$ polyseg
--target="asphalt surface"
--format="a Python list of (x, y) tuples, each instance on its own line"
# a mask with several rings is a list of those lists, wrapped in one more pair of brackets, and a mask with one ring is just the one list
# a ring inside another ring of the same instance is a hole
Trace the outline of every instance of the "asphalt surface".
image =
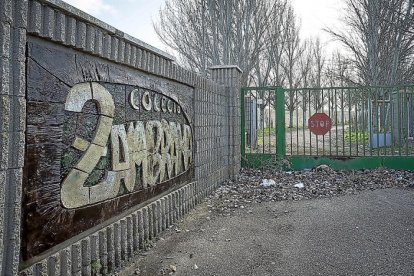
[(414, 275), (414, 188), (390, 188), (331, 198), (296, 201), (272, 202), (257, 204), (239, 210), (227, 217), (208, 211), (207, 203), (203, 203), (188, 215), (180, 224), (161, 235), (152, 248), (118, 275), (280, 275)]

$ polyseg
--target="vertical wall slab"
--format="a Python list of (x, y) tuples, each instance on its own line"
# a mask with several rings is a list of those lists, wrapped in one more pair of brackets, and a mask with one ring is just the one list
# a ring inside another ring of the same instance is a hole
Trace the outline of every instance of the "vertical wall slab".
[(27, 10), (28, 2), (24, 0), (1, 0), (0, 5), (0, 275), (13, 275), (17, 273), (19, 262), (20, 238), (20, 220), (22, 188), (22, 172), (24, 156), (25, 122), (25, 58), (26, 44)]
[(233, 177), (240, 171), (241, 157), (240, 146), (241, 142), (240, 113), (240, 81), (242, 74), (241, 69), (235, 65), (218, 65), (209, 68), (212, 72), (212, 79), (218, 83), (227, 86), (226, 92), (227, 90), (229, 113), (229, 146), (230, 150), (229, 155), (231, 167), (230, 170), (230, 176)]

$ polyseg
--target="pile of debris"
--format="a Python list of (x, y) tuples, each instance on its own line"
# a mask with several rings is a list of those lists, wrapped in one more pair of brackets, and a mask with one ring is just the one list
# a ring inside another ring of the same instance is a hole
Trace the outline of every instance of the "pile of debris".
[(258, 203), (271, 201), (292, 200), (297, 200), (317, 198), (323, 198), (348, 194), (355, 194), (365, 190), (371, 190), (395, 187), (409, 187), (414, 188), (414, 172), (392, 170), (388, 169), (362, 170), (348, 171), (335, 171), (326, 165), (322, 165), (314, 169), (301, 171), (287, 171), (287, 172), (271, 170), (243, 169), (234, 181), (229, 180), (217, 189), (209, 198), (209, 205), (210, 209), (219, 213), (229, 213), (239, 208), (244, 208), (253, 203)]

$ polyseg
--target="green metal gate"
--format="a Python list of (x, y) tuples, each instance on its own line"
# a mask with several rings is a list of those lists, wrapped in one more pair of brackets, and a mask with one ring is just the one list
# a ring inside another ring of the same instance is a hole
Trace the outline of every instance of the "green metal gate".
[[(280, 87), (246, 87), (241, 89), (241, 139), (242, 167), (259, 167), (289, 166), (293, 169), (300, 169), (309, 168), (322, 164), (327, 164), (336, 169), (357, 169), (383, 167), (414, 170), (414, 85), (389, 87), (341, 87), (284, 89)], [(323, 127), (331, 127), (325, 135), (315, 135), (309, 127), (309, 123), (313, 126), (315, 122)], [(329, 117), (329, 122), (313, 120), (322, 113)]]

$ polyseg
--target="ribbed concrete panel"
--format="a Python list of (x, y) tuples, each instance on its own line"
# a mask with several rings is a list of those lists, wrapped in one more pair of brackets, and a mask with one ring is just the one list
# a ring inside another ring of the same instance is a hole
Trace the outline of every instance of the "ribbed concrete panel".
[(193, 182), (172, 188), (169, 194), (163, 193), (145, 202), (146, 206), (136, 206), (124, 212), (121, 217), (115, 217), (53, 248), (45, 253), (22, 264), (21, 275), (83, 275), (108, 274), (133, 257), (134, 253), (147, 248), (149, 242), (170, 226), (180, 220), (198, 203), (224, 181), (238, 172), (240, 164), (239, 82), (240, 70), (233, 66), (212, 67), (212, 79), (208, 80), (175, 64), (173, 57), (143, 42), (133, 38), (59, 0), (1, 0), (0, 5), (0, 151), (0, 275), (17, 275), (20, 258), (20, 233), (22, 185), (22, 171), (24, 166), (26, 119), (26, 38), (28, 34), (31, 39), (46, 40), (51, 44), (64, 46), (72, 51), (79, 52), (129, 70), (141, 71), (153, 76), (189, 86), (194, 89), (194, 99), (192, 108), (195, 112), (190, 119), (193, 124), (194, 164), (195, 178)]
[(0, 5), (0, 118), (0, 231), (0, 275), (14, 275), (18, 272), (20, 245), (20, 232), (22, 185), (22, 169), (24, 165), (24, 151), (26, 110), (25, 93), (25, 80), (26, 34), (27, 24), (28, 2), (21, 0), (1, 0)]

